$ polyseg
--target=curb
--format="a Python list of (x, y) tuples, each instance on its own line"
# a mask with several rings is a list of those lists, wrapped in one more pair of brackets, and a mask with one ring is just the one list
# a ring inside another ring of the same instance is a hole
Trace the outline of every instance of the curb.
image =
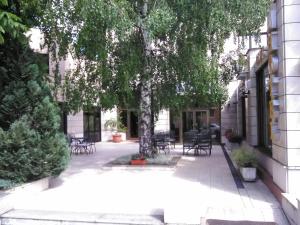
[(0, 196), (4, 196), (0, 198), (0, 216), (5, 213), (13, 209), (14, 209), (15, 204), (21, 196), (31, 194), (38, 193), (43, 191), (49, 188), (52, 180), (52, 177), (47, 177), (39, 180), (28, 183), (26, 183), (8, 190), (2, 191), (0, 191)]

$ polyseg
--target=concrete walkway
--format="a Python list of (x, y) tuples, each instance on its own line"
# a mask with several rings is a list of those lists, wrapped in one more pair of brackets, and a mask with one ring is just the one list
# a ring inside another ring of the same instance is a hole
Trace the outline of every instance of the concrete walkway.
[[(56, 179), (52, 188), (33, 196), (28, 196), (18, 202), (15, 209), (73, 212), (118, 214), (163, 215), (165, 222), (171, 223), (198, 224), (204, 218), (235, 220), (266, 221), (272, 221), (282, 225), (289, 225), (280, 205), (266, 187), (260, 180), (254, 183), (244, 183), (246, 189), (238, 189), (236, 186), (220, 146), (214, 146), (211, 157), (203, 156), (183, 156), (178, 163), (176, 168), (150, 167), (106, 167), (105, 164), (120, 156), (138, 152), (138, 147), (137, 143), (123, 143), (119, 144), (109, 143), (97, 143), (97, 152), (90, 155), (73, 155), (71, 163), (67, 170)], [(177, 145), (172, 154), (181, 154), (181, 146)]]

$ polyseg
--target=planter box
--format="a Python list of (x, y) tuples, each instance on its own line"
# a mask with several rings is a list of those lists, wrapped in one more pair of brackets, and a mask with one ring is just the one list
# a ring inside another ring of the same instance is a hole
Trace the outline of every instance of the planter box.
[(133, 159), (135, 160), (131, 160), (130, 164), (133, 165), (146, 165), (147, 163), (148, 162), (144, 159)]
[(245, 182), (246, 181), (255, 181), (256, 179), (256, 168), (251, 167), (245, 168), (247, 167), (241, 167), (240, 170), (240, 172)]

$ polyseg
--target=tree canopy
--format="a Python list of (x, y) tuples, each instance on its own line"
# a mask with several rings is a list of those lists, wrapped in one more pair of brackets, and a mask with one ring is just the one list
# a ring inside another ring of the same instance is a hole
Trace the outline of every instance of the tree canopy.
[(73, 110), (77, 110), (83, 106), (97, 105), (103, 108), (111, 108), (116, 105), (124, 107), (139, 108), (140, 118), (140, 135), (146, 137), (148, 145), (150, 141), (151, 113), (156, 113), (162, 108), (181, 109), (188, 106), (194, 106), (217, 105), (224, 100), (225, 86), (221, 78), (218, 66), (218, 60), (226, 38), (232, 33), (239, 35), (247, 35), (257, 31), (265, 19), (270, 0), (123, 0), (53, 0), (48, 2), (41, 23), (41, 27), (45, 33), (48, 45), (53, 52), (53, 56), (63, 57), (69, 52), (77, 62), (77, 68), (65, 75), (65, 92), (69, 105)]
[[(73, 71), (71, 76), (67, 76), (68, 86), (67, 95), (70, 100), (77, 99), (75, 108), (85, 104), (93, 104), (97, 101), (103, 108), (109, 108), (115, 105), (136, 105), (139, 100), (140, 83), (145, 73), (145, 45), (142, 30), (146, 30), (150, 44), (150, 74), (147, 79), (151, 80), (151, 89), (155, 108), (167, 107), (178, 108), (199, 101), (203, 103), (217, 104), (222, 100), (224, 89), (218, 71), (218, 58), (223, 49), (224, 40), (233, 32), (239, 35), (245, 35), (255, 32), (264, 21), (270, 0), (225, 0), (221, 1), (211, 0), (146, 0), (57, 0), (49, 2), (42, 23), (48, 40), (48, 44), (53, 46), (54, 42), (59, 44), (59, 55), (64, 56), (68, 51), (72, 52), (73, 57), (86, 63), (79, 63), (77, 69)], [(147, 11), (144, 16), (142, 12), (146, 5)]]

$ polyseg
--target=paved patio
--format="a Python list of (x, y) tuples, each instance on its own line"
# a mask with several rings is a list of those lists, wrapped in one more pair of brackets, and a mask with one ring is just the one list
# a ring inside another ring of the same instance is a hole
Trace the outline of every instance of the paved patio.
[[(234, 181), (220, 146), (214, 146), (211, 157), (203, 156), (204, 157), (183, 156), (178, 163), (176, 168), (156, 167), (105, 167), (106, 163), (120, 156), (138, 152), (138, 143), (97, 143), (97, 152), (89, 155), (73, 155), (68, 169), (55, 180), (52, 188), (38, 194), (20, 200), (16, 207), (17, 209), (71, 212), (101, 213), (114, 214), (163, 215), (166, 222), (193, 224), (201, 218), (206, 218), (234, 220), (267, 221), (273, 221), (281, 225), (289, 225), (280, 205), (266, 187), (260, 180), (254, 183), (244, 183), (245, 189), (238, 189)], [(177, 145), (171, 154), (182, 154), (181, 146)]]

